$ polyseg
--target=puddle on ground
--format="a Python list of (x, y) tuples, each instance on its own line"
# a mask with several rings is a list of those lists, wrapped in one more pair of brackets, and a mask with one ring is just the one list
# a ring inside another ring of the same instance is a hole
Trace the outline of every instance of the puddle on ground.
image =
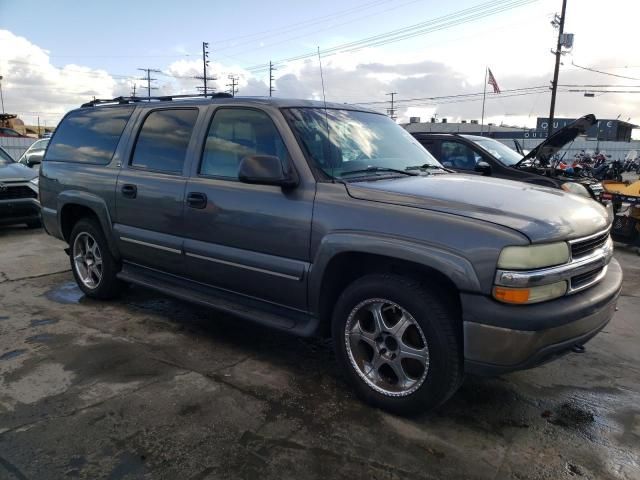
[(45, 293), (45, 297), (56, 302), (66, 304), (77, 304), (84, 297), (84, 293), (79, 288), (75, 282), (68, 282), (54, 288)]
[(56, 319), (40, 319), (36, 320), (32, 320), (30, 323), (30, 326), (33, 327), (57, 323), (59, 321)]
[(45, 343), (49, 341), (53, 338), (53, 336), (45, 333), (46, 334), (40, 334), (31, 336), (27, 338), (26, 338), (25, 342), (29, 344), (38, 343)]
[(9, 360), (14, 358), (26, 352), (28, 350), (22, 349), (18, 349), (16, 350), (10, 351), (0, 355), (0, 361), (5, 360)]

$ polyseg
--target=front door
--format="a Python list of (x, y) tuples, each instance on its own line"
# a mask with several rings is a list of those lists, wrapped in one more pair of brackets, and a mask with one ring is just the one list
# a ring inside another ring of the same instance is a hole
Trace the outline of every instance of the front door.
[(183, 225), (184, 198), (188, 167), (188, 152), (192, 151), (193, 131), (199, 111), (195, 108), (166, 109), (152, 110), (144, 115), (128, 161), (122, 168), (118, 178), (116, 190), (116, 215), (114, 227), (121, 253), (125, 260), (148, 267), (156, 268), (170, 273), (179, 274), (184, 271), (183, 240), (181, 233)]
[(241, 159), (249, 155), (275, 155), (286, 165), (291, 165), (288, 150), (276, 126), (268, 114), (261, 110), (237, 107), (221, 107), (213, 112), (201, 157), (192, 168), (192, 175), (187, 184), (184, 231), (186, 260), (190, 277), (213, 286), (300, 310), (306, 309), (306, 279), (309, 262), (310, 235), (315, 184), (302, 182), (295, 189), (284, 189), (278, 186), (249, 184), (238, 181), (238, 170)]
[(442, 165), (462, 173), (473, 174), (481, 174), (475, 170), (477, 162), (482, 161), (482, 157), (467, 145), (459, 141), (453, 140), (441, 140), (440, 145), (440, 155), (438, 159)]

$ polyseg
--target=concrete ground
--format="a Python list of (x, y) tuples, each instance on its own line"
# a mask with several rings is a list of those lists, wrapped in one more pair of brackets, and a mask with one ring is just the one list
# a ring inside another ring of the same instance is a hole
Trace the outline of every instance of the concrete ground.
[(356, 399), (338, 371), (328, 341), (305, 340), (247, 325), (236, 319), (183, 303), (139, 288), (131, 288), (119, 301), (97, 302), (83, 297), (71, 278), (62, 244), (39, 231), (0, 227), (0, 479), (122, 478), (194, 479), (243, 478), (279, 479), (322, 478), (378, 479), (449, 478), (482, 479), (640, 479), (640, 255), (621, 248), (615, 253), (627, 274), (618, 312), (610, 325), (588, 345), (585, 354), (572, 354), (540, 368), (492, 379), (468, 377), (459, 392), (437, 412), (410, 419), (393, 416), (367, 406)]

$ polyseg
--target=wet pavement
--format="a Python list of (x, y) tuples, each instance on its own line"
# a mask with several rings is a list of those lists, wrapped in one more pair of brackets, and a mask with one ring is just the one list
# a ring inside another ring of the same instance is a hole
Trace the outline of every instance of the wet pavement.
[(424, 479), (458, 478), (473, 479), (640, 479), (640, 255), (621, 248), (615, 252), (625, 271), (625, 283), (616, 318), (579, 354), (572, 354), (541, 368), (490, 379), (467, 377), (460, 391), (435, 413), (411, 418), (396, 417), (359, 403), (339, 374), (329, 341), (302, 339), (244, 324), (240, 320), (133, 287), (117, 301), (101, 302), (86, 299), (72, 281), (62, 244), (38, 231), (0, 228), (0, 479), (106, 478), (201, 479), (236, 478), (287, 479), (311, 478)]

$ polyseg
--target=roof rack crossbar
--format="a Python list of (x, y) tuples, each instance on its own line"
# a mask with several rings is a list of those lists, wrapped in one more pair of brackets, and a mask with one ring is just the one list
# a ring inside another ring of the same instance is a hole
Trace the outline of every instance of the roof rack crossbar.
[(202, 98), (210, 97), (211, 98), (233, 98), (231, 94), (224, 92), (217, 92), (219, 93), (195, 94), (189, 94), (171, 95), (159, 96), (143, 97), (131, 96), (127, 97), (123, 96), (116, 97), (112, 99), (95, 99), (89, 102), (82, 104), (81, 108), (91, 107), (104, 104), (128, 104), (149, 101), (172, 101), (175, 99)]

